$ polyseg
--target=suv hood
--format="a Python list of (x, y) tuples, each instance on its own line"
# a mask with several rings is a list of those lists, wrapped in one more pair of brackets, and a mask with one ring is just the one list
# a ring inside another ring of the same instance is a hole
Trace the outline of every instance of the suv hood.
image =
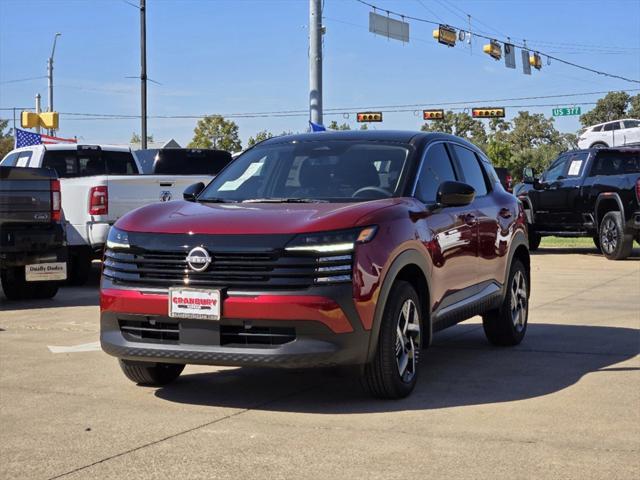
[(369, 224), (376, 221), (371, 217), (372, 212), (408, 202), (400, 197), (355, 203), (314, 203), (292, 204), (282, 203), (212, 204), (178, 201), (149, 205), (129, 213), (116, 222), (117, 227), (127, 231), (151, 233), (200, 234), (272, 234), (303, 233), (334, 230)]

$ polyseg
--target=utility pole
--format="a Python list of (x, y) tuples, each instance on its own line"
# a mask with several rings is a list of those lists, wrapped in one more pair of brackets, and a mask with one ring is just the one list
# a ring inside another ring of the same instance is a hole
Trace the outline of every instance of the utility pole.
[(141, 73), (140, 77), (141, 83), (141, 149), (147, 149), (147, 79), (146, 56), (146, 0), (140, 0), (140, 24), (141, 46)]
[[(35, 109), (38, 116), (41, 112), (41, 95), (38, 93), (35, 98)], [(36, 129), (36, 133), (40, 134), (41, 132), (41, 128), (39, 124), (37, 125), (35, 129)]]
[(310, 14), (309, 21), (309, 69), (310, 91), (309, 95), (310, 121), (317, 124), (323, 124), (322, 85), (322, 36), (323, 32), (322, 25), (322, 9), (321, 4), (322, 0), (309, 0), (309, 10)]
[[(62, 33), (56, 33), (54, 38), (51, 55), (48, 59), (47, 66), (48, 90), (48, 105), (47, 112), (54, 112), (53, 105), (53, 62), (57, 39)], [(49, 130), (49, 134), (53, 136), (53, 130)]]

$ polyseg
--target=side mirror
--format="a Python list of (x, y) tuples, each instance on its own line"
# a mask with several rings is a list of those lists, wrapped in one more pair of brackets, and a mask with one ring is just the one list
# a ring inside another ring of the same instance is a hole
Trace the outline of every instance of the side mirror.
[(187, 201), (194, 202), (201, 191), (203, 190), (205, 186), (203, 182), (199, 182), (194, 184), (193, 184), (186, 188), (183, 193), (183, 198)]
[(441, 183), (438, 189), (436, 200), (438, 204), (445, 207), (454, 206), (462, 206), (469, 205), (474, 199), (475, 195), (475, 191), (473, 187), (465, 183), (453, 181), (446, 181)]
[(525, 167), (523, 170), (523, 183), (528, 184), (534, 184), (535, 181), (533, 169), (530, 167)]

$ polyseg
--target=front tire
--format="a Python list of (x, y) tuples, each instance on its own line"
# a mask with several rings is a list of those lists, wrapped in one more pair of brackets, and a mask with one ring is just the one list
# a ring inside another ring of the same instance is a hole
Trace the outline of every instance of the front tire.
[(144, 362), (132, 362), (127, 360), (119, 359), (119, 363), (122, 370), (126, 377), (133, 382), (139, 385), (150, 386), (162, 386), (170, 383), (177, 379), (186, 366), (182, 364), (154, 363)]
[(621, 213), (616, 211), (606, 213), (600, 225), (599, 234), (599, 238), (602, 252), (605, 257), (610, 260), (621, 260), (627, 258), (631, 253), (633, 246), (633, 235), (625, 234), (624, 230)]
[(529, 298), (530, 291), (529, 286), (529, 275), (521, 260), (514, 260), (510, 271), (507, 292), (501, 306), (497, 309), (488, 312), (483, 315), (483, 326), (485, 334), (490, 343), (497, 346), (511, 346), (519, 344), (523, 339), (527, 330)]
[(397, 281), (390, 291), (381, 322), (377, 348), (372, 362), (365, 366), (363, 383), (372, 395), (379, 398), (394, 399), (404, 398), (410, 394), (415, 386), (418, 374), (418, 362), (422, 339), (421, 334), (421, 303), (418, 295), (410, 283), (403, 281)]

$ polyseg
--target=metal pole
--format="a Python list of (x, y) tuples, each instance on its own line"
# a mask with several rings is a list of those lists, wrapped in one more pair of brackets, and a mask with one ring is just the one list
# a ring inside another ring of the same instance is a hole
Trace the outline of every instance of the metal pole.
[[(35, 105), (37, 115), (41, 113), (41, 95), (38, 93), (35, 98), (36, 100)], [(38, 125), (36, 128), (36, 133), (40, 134), (41, 132), (41, 128), (39, 124)]]
[[(54, 112), (53, 105), (53, 62), (55, 51), (57, 39), (62, 33), (56, 33), (54, 38), (51, 55), (48, 59), (47, 64), (48, 93), (48, 103), (47, 112)], [(50, 129), (48, 131), (50, 135), (54, 134), (54, 130)]]
[(323, 124), (322, 87), (322, 15), (321, 0), (310, 0), (309, 5), (310, 14), (309, 21), (309, 68), (310, 90), (309, 97), (310, 119), (312, 123)]
[(146, 0), (140, 0), (140, 13), (141, 57), (141, 127), (141, 149), (147, 149), (147, 82), (146, 59)]

